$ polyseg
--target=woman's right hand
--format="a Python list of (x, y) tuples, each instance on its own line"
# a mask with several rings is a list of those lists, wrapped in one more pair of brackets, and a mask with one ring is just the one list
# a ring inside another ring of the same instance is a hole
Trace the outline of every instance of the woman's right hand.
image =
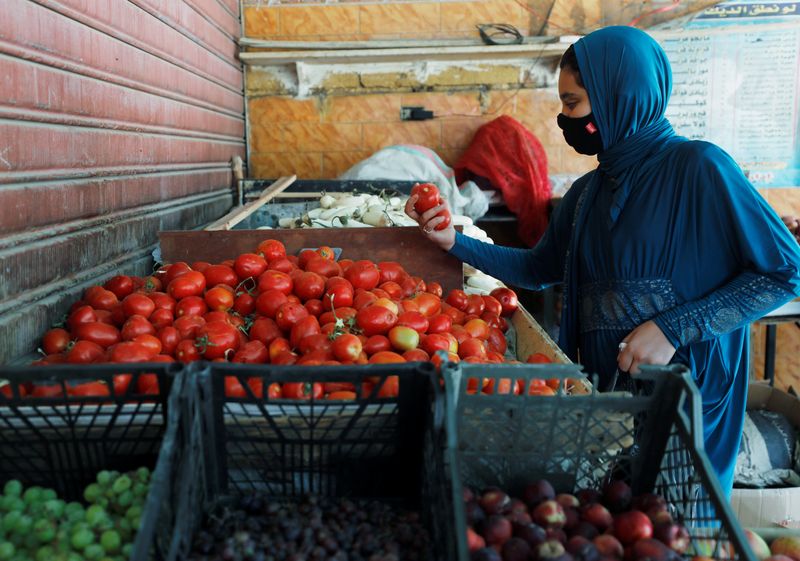
[(444, 221), (446, 217), (437, 217), (436, 215), (443, 210), (449, 210), (445, 202), (428, 210), (421, 215), (414, 210), (414, 206), (418, 198), (415, 194), (409, 198), (405, 206), (405, 211), (408, 216), (417, 222), (423, 234), (430, 240), (436, 244), (445, 251), (449, 251), (455, 244), (455, 230), (452, 222), (446, 227), (440, 230), (436, 230), (435, 227)]

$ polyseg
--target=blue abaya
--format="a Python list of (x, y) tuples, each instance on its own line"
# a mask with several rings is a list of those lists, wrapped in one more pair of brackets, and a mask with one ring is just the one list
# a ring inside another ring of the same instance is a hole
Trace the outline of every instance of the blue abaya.
[(559, 344), (572, 359), (599, 376), (601, 389), (607, 386), (617, 370), (618, 344), (636, 327), (652, 319), (677, 350), (673, 361), (688, 365), (701, 392), (706, 451), (725, 491), (729, 495), (744, 418), (748, 379), (749, 323), (800, 294), (800, 252), (796, 240), (725, 152), (713, 144), (677, 137), (664, 115), (671, 88), (671, 70), (664, 51), (647, 33), (628, 27), (610, 27), (591, 33), (574, 44), (580, 71), (603, 142), (598, 168), (577, 180), (560, 203), (542, 240), (531, 250), (497, 247), (458, 234), (450, 253), (511, 285), (537, 289), (564, 281), (564, 297)]

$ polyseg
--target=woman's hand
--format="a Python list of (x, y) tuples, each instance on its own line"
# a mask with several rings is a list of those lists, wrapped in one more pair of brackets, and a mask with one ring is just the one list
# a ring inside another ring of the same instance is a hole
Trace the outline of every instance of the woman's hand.
[(619, 370), (633, 374), (639, 373), (639, 365), (667, 365), (677, 351), (672, 345), (654, 321), (647, 321), (636, 328), (623, 339), (617, 359)]
[(444, 221), (446, 217), (437, 217), (436, 215), (443, 210), (448, 209), (446, 202), (436, 206), (419, 215), (414, 209), (414, 205), (418, 198), (415, 194), (409, 198), (405, 206), (405, 213), (411, 218), (417, 222), (421, 230), (426, 237), (445, 251), (449, 251), (455, 243), (455, 230), (452, 222), (446, 227), (440, 230), (435, 230), (435, 227)]

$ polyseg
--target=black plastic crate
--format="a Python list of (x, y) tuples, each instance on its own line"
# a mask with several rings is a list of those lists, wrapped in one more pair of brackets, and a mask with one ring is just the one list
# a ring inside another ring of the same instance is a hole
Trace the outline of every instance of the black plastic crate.
[[(177, 425), (174, 447), (160, 456), (154, 486), (144, 516), (156, 522), (156, 530), (140, 531), (133, 558), (137, 561), (152, 558), (172, 561), (187, 557), (194, 535), (206, 513), (236, 497), (257, 494), (278, 499), (296, 499), (309, 494), (325, 497), (379, 499), (406, 509), (424, 511), (422, 494), (423, 438), (425, 431), (442, 433), (432, 426), (444, 420), (437, 385), (431, 363), (378, 364), (355, 368), (343, 366), (279, 366), (197, 363), (184, 395), (186, 404)], [(358, 389), (367, 378), (379, 379), (370, 395), (360, 393), (351, 401), (277, 399), (253, 393), (246, 381), (259, 377), (265, 390), (273, 382), (352, 382)], [(226, 397), (224, 387), (226, 376), (235, 376), (247, 391), (246, 397)], [(378, 398), (379, 388), (389, 376), (399, 376), (399, 396)]]
[[(181, 364), (151, 364), (60, 365), (13, 367), (0, 367), (0, 378), (7, 380), (0, 394), (0, 483), (16, 478), (26, 486), (37, 485), (53, 489), (65, 500), (80, 500), (85, 486), (94, 481), (98, 470), (128, 470), (143, 466), (152, 468), (155, 464), (166, 428), (167, 400), (174, 377), (181, 371)], [(158, 394), (141, 394), (136, 391), (140, 376), (154, 375), (150, 380), (157, 385)], [(73, 395), (75, 388), (87, 388), (86, 383), (97, 382), (90, 393), (95, 395)], [(49, 397), (32, 396), (33, 387), (46, 388)]]
[(462, 490), (464, 484), (477, 489), (496, 486), (518, 495), (526, 484), (541, 478), (549, 479), (558, 492), (570, 493), (582, 488), (600, 488), (611, 479), (627, 479), (634, 493), (653, 492), (666, 497), (672, 516), (687, 527), (693, 544), (688, 551), (722, 560), (755, 561), (742, 530), (723, 495), (708, 459), (703, 450), (699, 393), (684, 366), (645, 367), (634, 383), (635, 393), (612, 393), (569, 396), (561, 392), (554, 396), (506, 395), (468, 395), (467, 382), (469, 378), (524, 379), (527, 388), (533, 378), (551, 378), (560, 369), (559, 377), (571, 377), (570, 371), (552, 365), (520, 366), (494, 365), (489, 371), (482, 365), (450, 364), (445, 367), (445, 435), (437, 441), (445, 449), (443, 469), (447, 480), (439, 487), (445, 494), (430, 491), (438, 512), (435, 529), (439, 542), (451, 535), (450, 559), (468, 560)]

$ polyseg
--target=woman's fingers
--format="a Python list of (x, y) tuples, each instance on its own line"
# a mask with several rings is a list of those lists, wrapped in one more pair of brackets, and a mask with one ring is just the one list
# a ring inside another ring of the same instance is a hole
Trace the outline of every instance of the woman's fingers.
[(409, 217), (418, 222), (420, 222), (420, 217), (418, 213), (414, 210), (414, 206), (418, 198), (418, 195), (412, 195), (407, 201), (405, 205), (405, 212)]

